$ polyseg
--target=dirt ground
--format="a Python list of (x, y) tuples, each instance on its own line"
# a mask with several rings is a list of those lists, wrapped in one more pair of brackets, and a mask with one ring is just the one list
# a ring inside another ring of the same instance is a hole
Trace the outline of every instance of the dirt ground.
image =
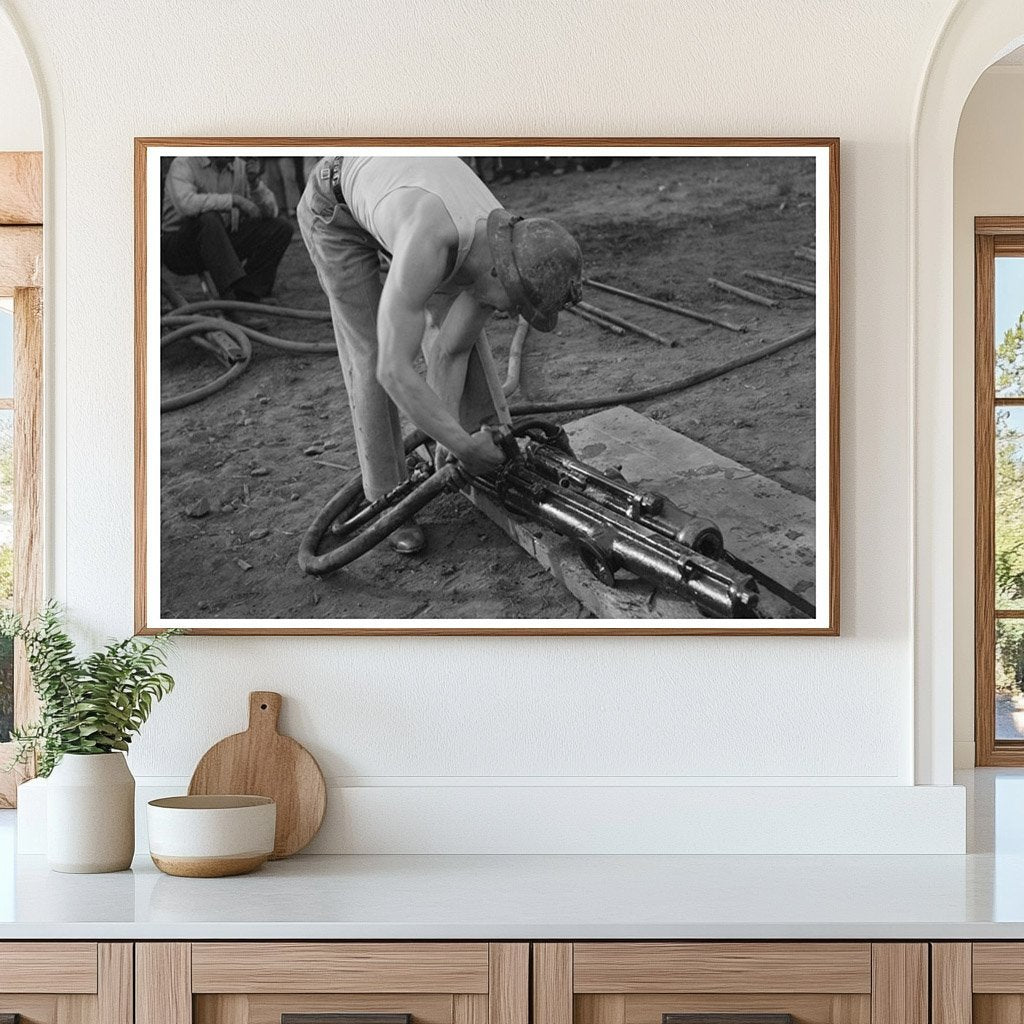
[[(444, 495), (420, 516), (430, 541), (423, 556), (399, 557), (384, 545), (330, 578), (304, 576), (295, 561), (300, 538), (319, 508), (357, 468), (342, 377), (336, 356), (293, 356), (256, 344), (252, 365), (236, 383), (200, 404), (163, 415), (161, 434), (162, 541), (161, 614), (176, 618), (575, 618), (585, 614), (578, 603), (461, 495)], [(511, 402), (548, 401), (637, 390), (717, 365), (808, 325), (814, 318), (814, 298), (744, 280), (745, 269), (807, 279), (813, 276), (811, 264), (794, 256), (794, 247), (814, 245), (814, 167), (807, 158), (628, 159), (605, 169), (491, 184), (494, 194), (512, 212), (554, 217), (575, 233), (583, 249), (586, 276), (744, 324), (749, 330), (737, 334), (585, 287), (585, 300), (678, 341), (671, 350), (644, 338), (616, 336), (565, 312), (554, 335), (531, 334), (523, 363), (521, 390)], [(814, 497), (814, 343), (810, 340), (696, 388), (635, 406), (637, 410), (805, 496)], [(327, 306), (297, 231), (278, 277), (277, 293), (283, 305), (322, 309)], [(218, 372), (208, 356), (185, 343), (163, 353), (162, 389), (165, 397), (196, 385)], [(775, 310), (720, 293), (706, 282), (714, 276), (784, 300)], [(328, 340), (330, 326), (280, 320), (272, 329), (296, 340)], [(496, 319), (488, 332), (502, 370), (513, 328), (509, 319)], [(176, 281), (186, 295), (200, 297), (196, 279)]]

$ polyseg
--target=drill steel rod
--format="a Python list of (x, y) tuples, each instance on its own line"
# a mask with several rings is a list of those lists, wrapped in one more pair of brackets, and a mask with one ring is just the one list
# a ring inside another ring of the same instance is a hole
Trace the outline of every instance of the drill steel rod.
[(595, 324), (619, 336), (624, 336), (626, 332), (623, 328), (619, 326), (578, 308), (578, 306), (567, 306), (565, 310), (587, 321)]
[(763, 296), (718, 279), (708, 277), (708, 283), (721, 290), (735, 295), (747, 301), (771, 308), (777, 308), (780, 304), (779, 300)]
[(619, 326), (628, 331), (655, 341), (666, 347), (675, 347), (675, 341), (665, 337), (609, 312), (585, 302), (581, 302), (577, 304), (581, 310)]
[(693, 601), (707, 616), (744, 619), (757, 616), (758, 588), (749, 575), (736, 571), (724, 561), (703, 554), (678, 541), (661, 534), (642, 516), (638, 521), (575, 488), (544, 479), (525, 465), (512, 466), (498, 482), (475, 476), (468, 481), (512, 512), (541, 523), (580, 545), (580, 552), (591, 571), (606, 585), (613, 585), (616, 569), (623, 569), (659, 587), (666, 588)]
[(656, 308), (665, 310), (687, 318), (718, 326), (734, 332), (741, 332), (745, 330), (744, 326), (734, 324), (716, 317), (614, 286), (603, 283), (586, 277), (583, 282), (588, 286), (630, 299)]
[(785, 287), (812, 296), (816, 295), (816, 290), (814, 286), (801, 282), (786, 278), (782, 278), (770, 275), (757, 271), (746, 271), (744, 276), (781, 287)]

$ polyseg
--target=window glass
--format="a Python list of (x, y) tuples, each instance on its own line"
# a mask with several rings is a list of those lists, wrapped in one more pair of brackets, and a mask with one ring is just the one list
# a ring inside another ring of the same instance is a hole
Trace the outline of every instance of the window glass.
[(995, 344), (995, 388), (997, 397), (1024, 397), (1024, 257), (996, 257), (995, 262), (995, 298), (994, 302)]
[(995, 411), (995, 606), (997, 610), (1024, 609), (1024, 407), (999, 407)]
[(1024, 621), (1017, 619), (996, 619), (996, 740), (1024, 740)]
[(10, 309), (0, 305), (0, 398), (11, 398), (13, 394), (13, 315)]

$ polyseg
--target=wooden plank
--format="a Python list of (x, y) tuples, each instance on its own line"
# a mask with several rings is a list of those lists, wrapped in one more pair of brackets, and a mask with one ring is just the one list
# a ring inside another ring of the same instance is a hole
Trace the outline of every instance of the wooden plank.
[(619, 465), (626, 480), (664, 494), (683, 509), (713, 520), (723, 531), (729, 551), (755, 564), (814, 603), (815, 502), (785, 488), (693, 440), (629, 408), (618, 405), (564, 425), (577, 456), (603, 471)]
[(134, 951), (132, 943), (100, 943), (97, 948), (98, 978), (97, 1008), (96, 1015), (98, 1024), (134, 1024)]
[(488, 952), (486, 943), (240, 943), (195, 943), (192, 947), (192, 986), (195, 993), (264, 992), (488, 992)]
[(801, 992), (816, 993), (871, 993), (871, 946), (866, 943), (786, 943), (782, 942), (736, 943), (632, 943), (577, 943), (574, 947), (574, 990), (579, 993), (648, 993), (652, 992), (755, 993)]
[(974, 993), (1024, 993), (1024, 943), (1014, 942), (981, 942), (973, 944), (972, 969), (973, 982), (972, 987)]
[(872, 969), (872, 1001), (871, 1024), (929, 1024), (929, 969), (928, 946), (923, 943), (874, 943), (871, 947)]
[(43, 161), (41, 152), (0, 152), (0, 225), (41, 225), (43, 221)]
[(35, 993), (92, 994), (97, 993), (97, 944), (93, 942), (3, 942), (0, 958), (0, 993)]
[(488, 1024), (529, 1024), (530, 1007), (529, 1002), (530, 982), (529, 943), (489, 943)]
[(43, 286), (43, 236), (41, 227), (19, 226), (0, 226), (0, 297), (11, 297), (17, 288), (29, 287), (36, 288)]
[(573, 948), (571, 943), (534, 943), (533, 948), (533, 1009), (532, 1024), (573, 1024)]
[(931, 1024), (972, 1024), (972, 948), (970, 943), (932, 943), (931, 948)]
[(663, 1014), (683, 1013), (708, 1015), (743, 1014), (752, 1016), (791, 1014), (799, 1024), (870, 1024), (870, 996), (866, 994), (836, 996), (829, 993), (734, 994), (730, 993), (651, 993), (625, 996), (625, 1024), (661, 1024)]
[[(415, 1024), (453, 1024), (453, 997), (449, 994), (392, 994), (370, 993), (336, 994), (278, 994), (228, 995), (201, 995), (196, 997), (196, 1024), (213, 1024), (218, 1012), (211, 1008), (220, 1000), (245, 1000), (246, 1006), (245, 1021), (249, 1024), (281, 1024), (282, 1014), (322, 1014), (341, 1013), (372, 1014), (376, 1013), (411, 1014)], [(454, 996), (456, 1000), (461, 999), (482, 1001), (484, 1017), (476, 1022), (466, 1020), (465, 1024), (486, 1024), (486, 995)]]
[(174, 942), (168, 943), (143, 942), (135, 945), (136, 972), (135, 977), (135, 1024), (192, 1024), (191, 948), (189, 943)]
[[(43, 441), (42, 429), (43, 323), (42, 291), (37, 288), (18, 288), (14, 297), (14, 397), (17, 410), (14, 421), (14, 608), (25, 620), (35, 616), (41, 608), (43, 597), (42, 479)], [(15, 675), (15, 724), (22, 725), (37, 720), (40, 704), (33, 688), (23, 644), (19, 642), (16, 648)]]

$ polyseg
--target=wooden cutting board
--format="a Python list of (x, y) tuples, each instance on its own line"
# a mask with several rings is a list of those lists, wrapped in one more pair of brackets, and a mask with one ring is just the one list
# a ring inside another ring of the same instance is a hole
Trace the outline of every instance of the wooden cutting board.
[(312, 755), (297, 741), (278, 732), (278, 722), (282, 704), (282, 696), (276, 692), (256, 691), (249, 694), (249, 724), (247, 730), (227, 737), (216, 744), (201, 758), (193, 774), (188, 791), (190, 795), (237, 794), (266, 796), (275, 800), (277, 807), (275, 845), (271, 860), (290, 856), (307, 846), (320, 828), (326, 809), (326, 789), (322, 772)]

